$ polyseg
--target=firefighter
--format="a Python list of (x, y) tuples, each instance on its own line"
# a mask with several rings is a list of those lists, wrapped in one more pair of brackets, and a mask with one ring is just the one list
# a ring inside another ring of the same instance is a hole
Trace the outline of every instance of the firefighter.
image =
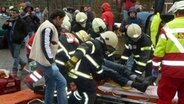
[[(150, 77), (146, 78), (138, 76), (134, 73), (129, 70), (128, 69), (127, 67), (108, 60), (106, 59), (104, 59), (104, 63), (102, 65), (103, 72), (97, 76), (94, 77), (99, 77), (96, 79), (101, 80), (111, 79), (117, 83), (121, 86), (123, 86), (127, 85), (131, 87), (133, 87), (139, 90), (140, 91), (145, 92), (146, 88), (147, 90), (148, 85), (152, 83), (153, 81), (153, 77)], [(79, 39), (80, 43), (85, 42), (91, 40), (90, 36), (87, 34), (85, 34), (81, 35), (77, 33), (78, 34), (76, 34)], [(105, 23), (102, 20), (102, 19), (95, 18), (92, 24), (95, 27), (97, 27), (102, 26), (100, 27), (105, 27)], [(108, 57), (112, 57), (110, 56), (113, 55), (114, 52), (113, 51), (111, 55), (110, 53), (106, 58)], [(118, 41), (116, 37), (113, 41)], [(96, 30), (94, 31), (99, 32), (99, 30)], [(94, 57), (90, 58), (93, 59), (93, 58)], [(94, 61), (96, 61), (95, 59)]]
[(165, 24), (160, 33), (159, 39), (154, 52), (152, 61), (153, 65), (153, 68), (152, 73), (154, 76), (158, 76), (158, 73), (161, 72), (161, 79), (159, 80), (157, 93), (158, 93), (159, 98), (157, 104), (170, 104), (177, 91), (178, 100), (178, 104), (184, 104), (184, 75), (184, 63), (183, 65), (184, 61), (183, 55), (184, 51), (183, 45), (184, 47), (184, 23), (183, 25), (184, 17), (184, 2), (183, 0), (181, 1), (176, 1), (169, 10), (169, 12), (171, 12), (175, 14), (175, 18), (171, 21)]
[[(94, 104), (96, 97), (96, 83), (94, 79), (93, 80), (93, 76), (97, 76), (95, 75), (100, 74), (104, 71), (103, 70), (101, 67), (105, 53), (115, 47), (116, 47), (118, 41), (113, 41), (116, 40), (117, 40), (117, 38), (116, 34), (111, 31), (107, 31), (103, 33), (102, 32), (100, 38), (88, 41), (84, 43), (80, 44), (80, 45), (76, 50), (73, 57), (66, 63), (66, 67), (69, 71), (69, 75), (70, 73), (72, 74), (71, 77), (73, 77), (74, 81), (75, 82), (77, 86), (77, 90), (73, 92), (74, 93), (70, 96), (69, 103), (72, 104), (77, 104), (77, 102), (80, 104)], [(82, 85), (81, 83), (82, 81)], [(74, 99), (75, 97), (75, 101)]]
[(128, 38), (125, 42), (125, 48), (121, 56), (121, 62), (124, 66), (127, 61), (129, 57), (129, 56), (133, 54), (134, 63), (132, 69), (133, 73), (134, 72), (138, 75), (144, 75), (144, 71), (145, 73), (145, 77), (153, 75), (151, 73), (152, 66), (151, 61), (153, 50), (152, 42), (151, 41), (149, 36), (143, 33), (142, 32), (140, 26), (136, 24), (132, 24), (128, 26), (127, 31)]
[(76, 21), (72, 26), (71, 31), (73, 32), (77, 32), (81, 30), (84, 30), (88, 33), (90, 33), (92, 29), (91, 24), (91, 22), (87, 21), (87, 16), (84, 12), (80, 12), (76, 14), (75, 21)]

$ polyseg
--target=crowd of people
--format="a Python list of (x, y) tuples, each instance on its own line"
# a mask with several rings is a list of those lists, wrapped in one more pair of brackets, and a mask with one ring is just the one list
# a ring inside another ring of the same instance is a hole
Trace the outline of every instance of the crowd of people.
[[(178, 103), (183, 104), (184, 91), (183, 68), (183, 36), (184, 31), (183, 30), (184, 25), (182, 25), (184, 9), (184, 0), (175, 1), (173, 5), (169, 11), (176, 15), (174, 19), (169, 22), (164, 24), (163, 27), (157, 27), (159, 32), (159, 36), (157, 43), (153, 44), (150, 35), (144, 32), (145, 25), (145, 21), (138, 17), (138, 12), (142, 10), (142, 6), (140, 6), (138, 1), (134, 0), (124, 0), (125, 5), (123, 9), (124, 17), (120, 26), (120, 30), (125, 39), (125, 48), (122, 53), (120, 58), (115, 57), (116, 49), (118, 42), (118, 37), (115, 33), (116, 29), (114, 25), (115, 18), (111, 9), (111, 5), (107, 2), (104, 2), (101, 6), (102, 13), (100, 17), (96, 17), (94, 13), (91, 11), (91, 7), (81, 6), (80, 9), (66, 8), (54, 10), (51, 12), (47, 19), (42, 20), (42, 17), (46, 15), (41, 13), (38, 7), (34, 8), (28, 2), (21, 12), (18, 8), (12, 6), (9, 10), (9, 14), (10, 18), (3, 24), (2, 28), (6, 30), (7, 39), (9, 48), (14, 61), (11, 74), (15, 77), (19, 71), (23, 70), (26, 65), (31, 62), (36, 62), (36, 69), (29, 74), (24, 79), (25, 84), (34, 91), (36, 91), (34, 83), (37, 83), (43, 76), (45, 80), (44, 90), (44, 100), (45, 104), (53, 104), (53, 96), (56, 89), (57, 95), (57, 104), (94, 104), (96, 99), (96, 87), (98, 81), (110, 79), (122, 86), (126, 85), (134, 88), (144, 93), (149, 85), (153, 85), (161, 73), (161, 78), (157, 84), (158, 86), (158, 104), (169, 104), (172, 100), (177, 91), (178, 95)], [(26, 43), (27, 53), (27, 61), (22, 59), (20, 55), (21, 46)]]

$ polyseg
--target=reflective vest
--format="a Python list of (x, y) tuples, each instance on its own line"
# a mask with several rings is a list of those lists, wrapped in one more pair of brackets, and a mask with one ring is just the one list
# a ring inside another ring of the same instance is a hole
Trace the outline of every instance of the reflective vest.
[(151, 40), (154, 46), (156, 45), (157, 40), (157, 36), (159, 32), (161, 20), (160, 15), (160, 13), (158, 13), (154, 15), (151, 22), (150, 29), (150, 34)]
[(154, 56), (152, 61), (153, 65), (153, 66), (158, 68), (161, 65), (162, 74), (170, 77), (179, 78), (184, 78), (184, 41), (184, 25), (183, 20), (184, 22), (184, 17), (178, 17), (173, 20), (165, 25), (162, 29), (159, 39), (158, 43), (157, 44), (154, 52)]

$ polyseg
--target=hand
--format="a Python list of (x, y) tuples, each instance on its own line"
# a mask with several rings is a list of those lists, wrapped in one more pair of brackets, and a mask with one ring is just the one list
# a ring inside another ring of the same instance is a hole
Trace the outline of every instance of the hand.
[(158, 77), (160, 73), (159, 70), (152, 69), (152, 76), (157, 78)]
[(74, 66), (74, 63), (70, 60), (65, 63), (65, 67), (68, 71), (74, 68), (75, 64)]

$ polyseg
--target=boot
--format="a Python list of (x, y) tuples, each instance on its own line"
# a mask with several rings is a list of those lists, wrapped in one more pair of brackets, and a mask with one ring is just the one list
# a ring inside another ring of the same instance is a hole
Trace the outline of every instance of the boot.
[(149, 85), (153, 85), (153, 84), (156, 80), (157, 78), (153, 76), (148, 76), (150, 77), (146, 77), (144, 82), (148, 83), (146, 82), (148, 82)]
[(145, 83), (133, 82), (132, 84), (132, 88), (133, 87), (142, 92), (145, 92), (149, 84), (144, 82)]
[(146, 79), (141, 76), (137, 76), (135, 79), (136, 82), (140, 82), (141, 83), (145, 81), (145, 80)]
[(142, 83), (145, 82), (145, 83), (149, 83), (149, 85), (152, 85), (153, 83), (153, 81), (154, 83), (157, 78), (152, 76), (146, 77), (146, 78), (139, 76), (138, 75), (135, 79), (135, 81)]

